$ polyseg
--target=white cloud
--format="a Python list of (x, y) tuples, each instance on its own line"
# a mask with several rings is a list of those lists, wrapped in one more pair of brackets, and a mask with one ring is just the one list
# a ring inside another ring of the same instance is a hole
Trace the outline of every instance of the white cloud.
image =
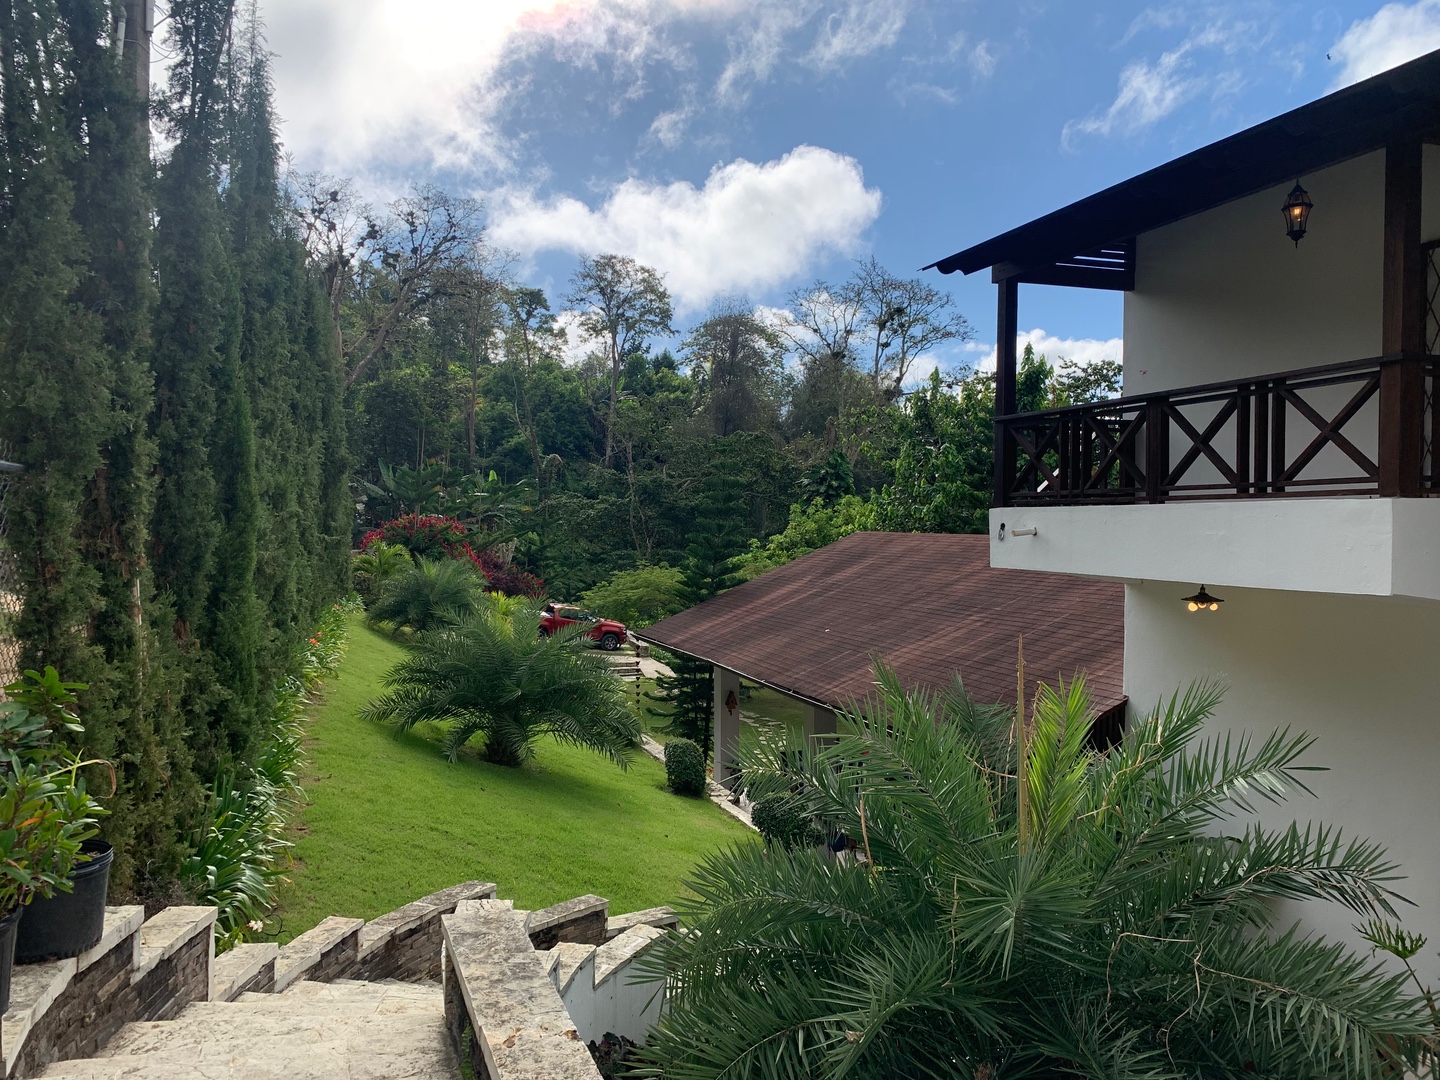
[[(1239, 53), (1272, 56), (1271, 42), (1275, 32), (1274, 24), (1262, 20), (1233, 18), (1225, 15), (1192, 26), (1189, 35), (1175, 48), (1165, 52), (1153, 63), (1141, 58), (1128, 63), (1121, 71), (1116, 97), (1105, 110), (1066, 123), (1062, 131), (1062, 146), (1071, 147), (1079, 136), (1131, 135), (1149, 128), (1207, 90), (1216, 102), (1234, 96), (1243, 86), (1247, 65), (1234, 66)], [(1176, 8), (1141, 12), (1119, 44), (1124, 45), (1140, 31), (1151, 27), (1167, 29), (1189, 13)], [(1229, 59), (1230, 66), (1197, 73), (1194, 59), (1201, 50)]]
[(1105, 111), (1083, 119), (1066, 122), (1062, 134), (1062, 143), (1070, 146), (1077, 135), (1109, 135), (1115, 132), (1130, 134), (1151, 126), (1200, 92), (1203, 82), (1189, 74), (1188, 54), (1192, 46), (1188, 41), (1174, 50), (1164, 53), (1154, 65), (1140, 59), (1127, 65), (1121, 72), (1117, 97)]
[(601, 57), (610, 60), (618, 109), (647, 92), (646, 71), (654, 63), (693, 73), (696, 64), (688, 39), (696, 28), (720, 28), (732, 33), (730, 60), (715, 89), (720, 101), (743, 101), (745, 85), (766, 80), (787, 52), (804, 53), (811, 67), (823, 70), (894, 43), (905, 21), (904, 0), (846, 0), (842, 9), (823, 23), (816, 38), (791, 39), (827, 10), (816, 0), (269, 0), (265, 14), (268, 43), (277, 55), (273, 79), (286, 142), (303, 167), (352, 172), (374, 165), (505, 169), (512, 149), (497, 123), (506, 99), (526, 89), (525, 59), (545, 51), (571, 67), (596, 68)]
[(1354, 22), (1330, 50), (1330, 55), (1342, 65), (1340, 74), (1336, 77), (1333, 88), (1349, 85), (1404, 63), (1440, 47), (1440, 0), (1419, 0), (1415, 4), (1390, 3), (1383, 6), (1371, 17)]
[(997, 64), (997, 59), (993, 53), (988, 42), (982, 40), (971, 49), (969, 55), (974, 79), (978, 81), (989, 78), (994, 72)]
[(648, 130), (648, 135), (667, 149), (674, 149), (683, 139), (694, 112), (693, 106), (684, 105), (678, 108), (665, 111), (657, 115)]
[[(1053, 365), (1064, 359), (1073, 361), (1083, 366), (1102, 360), (1123, 361), (1123, 339), (1059, 338), (1039, 328), (1018, 334), (1018, 350), (1021, 354), (1027, 345), (1031, 345), (1037, 354), (1042, 355)], [(968, 342), (962, 348), (973, 354), (980, 354), (975, 366), (982, 370), (993, 371), (996, 365), (997, 349), (995, 343)]]
[(836, 67), (851, 59), (865, 56), (895, 43), (906, 21), (906, 4), (900, 0), (849, 0), (844, 11), (831, 13), (822, 24), (818, 38), (807, 59), (822, 70)]
[(746, 101), (750, 85), (767, 81), (784, 52), (787, 38), (805, 24), (813, 14), (810, 4), (793, 3), (765, 7), (757, 11), (753, 23), (730, 37), (730, 57), (716, 84), (715, 95), (722, 104), (739, 105)]
[(859, 251), (862, 235), (880, 213), (881, 193), (865, 186), (861, 168), (854, 159), (822, 148), (801, 145), (779, 159), (758, 164), (741, 159), (715, 167), (701, 188), (685, 181), (663, 184), (631, 178), (614, 188), (597, 210), (568, 195), (542, 201), (527, 191), (503, 191), (492, 194), (492, 241), (528, 256), (550, 249), (588, 255), (608, 251), (630, 256), (663, 272), (680, 311), (697, 311), (718, 295), (770, 289), (804, 274), (817, 259), (834, 253), (851, 254)]
[(479, 0), (378, 0), (364, 4), (346, 0), (294, 0), (270, 3), (265, 13), (268, 43), (278, 56), (274, 66), (277, 102), (288, 147), (298, 153), (304, 166), (348, 170), (365, 161), (392, 156), (411, 162), (496, 162), (503, 155), (503, 142), (493, 126), (493, 80), (508, 40), (529, 19), (556, 9), (560, 0)]

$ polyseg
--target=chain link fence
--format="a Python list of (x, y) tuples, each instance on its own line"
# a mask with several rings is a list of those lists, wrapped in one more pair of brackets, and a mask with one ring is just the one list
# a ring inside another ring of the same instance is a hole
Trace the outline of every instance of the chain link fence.
[[(7, 497), (21, 468), (9, 461), (9, 445), (0, 439), (0, 687), (18, 679), (20, 671), (21, 647), (16, 630), (23, 606), (17, 561), (8, 541)], [(5, 695), (0, 691), (0, 701)]]

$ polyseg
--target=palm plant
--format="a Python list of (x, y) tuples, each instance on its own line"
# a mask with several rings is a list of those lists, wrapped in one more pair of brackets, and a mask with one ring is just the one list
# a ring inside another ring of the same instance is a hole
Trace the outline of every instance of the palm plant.
[(475, 736), (484, 736), (484, 756), (493, 763), (516, 766), (533, 757), (535, 740), (546, 735), (600, 752), (624, 767), (637, 745), (642, 728), (622, 684), (605, 658), (586, 649), (578, 625), (545, 638), (539, 632), (540, 615), (530, 610), (509, 611), (484, 603), (444, 627), (418, 636), (410, 655), (385, 678), (390, 692), (367, 707), (367, 717), (393, 724), (400, 731), (430, 721), (445, 725), (444, 749), (452, 761)]
[(1257, 807), (1306, 790), (1299, 760), (1312, 740), (1282, 730), (1264, 739), (1199, 737), (1221, 694), (1207, 684), (1171, 698), (1103, 757), (1085, 747), (1092, 717), (1083, 683), (1039, 692), (1028, 734), (1015, 735), (1009, 712), (976, 707), (959, 686), (948, 694), (907, 693), (883, 670), (876, 698), (847, 717), (834, 744), (817, 750), (762, 744), (742, 754), (745, 782), (756, 797), (793, 792), (820, 826), (854, 840), (857, 858), (827, 859), (815, 851), (746, 844), (709, 857), (697, 870), (685, 916), (690, 932), (660, 941), (647, 960), (650, 976), (669, 980), (670, 1005), (644, 1050), (666, 1080), (720, 1077), (904, 1077), (1295, 1078), (1399, 1076), (1422, 1058), (1426, 1017), (1398, 974), (1296, 927), (1275, 926), (1275, 901), (1320, 898), (1343, 905), (1363, 919), (1392, 914), (1394, 868), (1379, 847), (1324, 827), (1268, 829), (1253, 820)]
[(469, 561), (450, 559), (420, 560), (385, 584), (367, 616), (373, 622), (382, 622), (423, 632), (444, 625), (456, 617), (474, 609), (487, 582)]
[(354, 558), (352, 566), (357, 587), (362, 594), (369, 595), (384, 587), (386, 583), (401, 575), (413, 565), (413, 561), (407, 549), (401, 545), (383, 542), (374, 544)]

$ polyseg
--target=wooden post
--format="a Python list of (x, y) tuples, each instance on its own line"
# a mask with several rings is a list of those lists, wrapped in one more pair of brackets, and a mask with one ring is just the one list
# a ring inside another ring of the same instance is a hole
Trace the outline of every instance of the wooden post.
[(1014, 414), (1017, 410), (1016, 390), (1017, 370), (1018, 307), (1018, 281), (1014, 278), (1007, 278), (998, 283), (997, 328), (997, 366), (996, 405), (997, 415), (1005, 416)]
[[(998, 282), (995, 409), (997, 418), (1014, 414), (1016, 410), (1018, 311), (1018, 281), (1012, 277)], [(1014, 485), (1015, 465), (1014, 445), (1001, 424), (997, 423), (995, 433), (994, 506), (1008, 506), (1010, 493)]]
[(1164, 403), (1153, 400), (1146, 405), (1145, 436), (1145, 462), (1146, 502), (1157, 503), (1164, 501), (1164, 487), (1169, 471), (1170, 437)]
[(1236, 433), (1236, 472), (1240, 482), (1237, 486), (1237, 494), (1245, 495), (1254, 491), (1252, 484), (1250, 455), (1251, 439), (1251, 416), (1252, 394), (1250, 387), (1243, 385), (1237, 388)]
[(1382, 353), (1386, 360), (1381, 371), (1379, 414), (1379, 493), (1383, 496), (1415, 496), (1421, 493), (1424, 414), (1424, 374), (1421, 356), (1425, 348), (1425, 266), (1421, 238), (1422, 144), (1416, 140), (1390, 146), (1385, 150), (1384, 243), (1382, 282)]
[(1257, 382), (1254, 386), (1255, 403), (1254, 408), (1253, 456), (1254, 474), (1254, 493), (1265, 494), (1268, 488), (1267, 482), (1270, 451), (1270, 385), (1265, 382)]

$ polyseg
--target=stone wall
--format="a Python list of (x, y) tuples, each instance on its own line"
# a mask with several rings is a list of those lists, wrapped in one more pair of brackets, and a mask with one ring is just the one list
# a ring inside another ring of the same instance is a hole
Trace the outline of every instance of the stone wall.
[(299, 979), (326, 983), (338, 979), (425, 981), (440, 979), (440, 955), (443, 939), (440, 918), (453, 912), (461, 901), (494, 898), (497, 886), (486, 882), (466, 882), (424, 897), (370, 922), (333, 916), (281, 947), (275, 965), (274, 990), (281, 991)]
[(367, 924), (360, 920), (332, 917), (281, 948), (271, 943), (244, 944), (216, 959), (213, 954), (214, 907), (169, 907), (144, 922), (141, 907), (108, 908), (102, 943), (79, 958), (15, 967), (11, 1005), (0, 1024), (1, 1079), (16, 1080), (35, 1075), (52, 1062), (94, 1056), (128, 1022), (174, 1019), (192, 1001), (233, 1000), (244, 993), (278, 992), (300, 979), (322, 982), (344, 979), (423, 981), (439, 979), (443, 936), (441, 920), (463, 900), (495, 896), (493, 883), (469, 882), (430, 895)]
[(107, 908), (106, 931), (99, 946), (79, 958), (15, 967), (11, 1006), (0, 1025), (7, 1078), (34, 1076), (52, 1062), (93, 1056), (126, 1022), (173, 1019), (188, 1003), (210, 999), (214, 908), (167, 908), (142, 925), (140, 908)]
[(585, 895), (547, 908), (530, 912), (525, 925), (534, 949), (547, 950), (561, 943), (600, 945), (606, 941), (608, 917), (608, 899), (593, 895)]

